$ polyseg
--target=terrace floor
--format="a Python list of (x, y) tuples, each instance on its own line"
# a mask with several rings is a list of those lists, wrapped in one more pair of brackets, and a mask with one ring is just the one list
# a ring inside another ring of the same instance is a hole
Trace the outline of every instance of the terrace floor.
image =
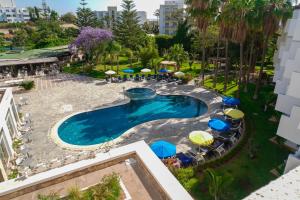
[(125, 162), (123, 162), (94, 172), (86, 174), (61, 182), (52, 185), (18, 197), (17, 197), (12, 200), (35, 200), (39, 194), (46, 195), (53, 194), (53, 193), (57, 194), (58, 193), (63, 196), (67, 196), (70, 189), (77, 187), (78, 188), (88, 188), (97, 184), (100, 183), (102, 176), (109, 175), (113, 173), (117, 173), (120, 177), (120, 179), (123, 183), (127, 191), (132, 198), (133, 199), (147, 200), (151, 200), (152, 198), (143, 183), (139, 176), (139, 172), (135, 171), (135, 166), (131, 164), (131, 165)]
[(46, 163), (56, 158), (62, 159), (67, 155), (76, 155), (79, 151), (69, 150), (56, 144), (50, 136), (50, 130), (58, 121), (73, 113), (83, 111), (99, 108), (99, 107), (128, 102), (128, 99), (124, 98), (123, 91), (123, 86), (126, 89), (133, 87), (151, 87), (156, 89), (159, 94), (180, 94), (189, 95), (203, 100), (209, 107), (208, 113), (200, 117), (189, 119), (175, 119), (157, 120), (139, 125), (127, 131), (135, 133), (121, 144), (124, 145), (135, 141), (144, 140), (149, 143), (159, 139), (164, 139), (176, 144), (179, 151), (189, 148), (191, 145), (187, 138), (188, 134), (194, 130), (208, 130), (207, 123), (209, 119), (209, 112), (213, 111), (220, 106), (221, 98), (212, 92), (201, 88), (196, 88), (192, 85), (159, 84), (155, 81), (136, 82), (128, 81), (124, 83), (111, 83), (107, 84), (102, 81), (82, 76), (66, 74), (61, 74), (55, 77), (49, 77), (39, 78), (35, 80), (37, 87), (33, 90), (25, 93), (13, 95), (17, 103), (22, 96), (28, 98), (28, 105), (21, 106), (21, 113), (31, 113), (33, 124), (33, 130), (30, 137), (31, 142), (27, 144), (32, 159), (31, 166), (41, 162)]

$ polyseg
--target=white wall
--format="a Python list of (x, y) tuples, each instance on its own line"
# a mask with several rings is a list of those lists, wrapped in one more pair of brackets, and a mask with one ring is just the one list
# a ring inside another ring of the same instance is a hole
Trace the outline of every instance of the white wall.
[[(6, 117), (8, 112), (10, 112), (11, 118), (12, 116), (13, 125), (17, 131), (17, 121), (19, 121), (19, 119), (15, 119), (11, 106), (11, 100), (15, 106), (14, 98), (13, 100), (12, 90), (11, 88), (7, 88), (4, 93), (1, 100), (0, 105), (0, 131), (3, 130), (5, 143), (6, 143), (6, 149), (9, 155), (9, 160), (13, 159), (14, 157), (14, 151), (12, 146), (13, 140), (13, 139), (10, 134), (9, 131), (8, 127), (6, 123)], [(5, 179), (7, 178), (7, 175), (2, 165), (7, 165), (7, 163), (0, 163), (0, 169)], [(0, 91), (3, 92), (3, 90)]]

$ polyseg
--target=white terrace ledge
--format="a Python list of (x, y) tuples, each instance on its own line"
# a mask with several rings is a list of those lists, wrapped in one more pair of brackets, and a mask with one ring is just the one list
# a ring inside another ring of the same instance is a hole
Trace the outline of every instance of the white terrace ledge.
[(101, 153), (97, 154), (95, 158), (81, 161), (74, 163), (58, 168), (53, 169), (48, 171), (37, 174), (20, 181), (12, 180), (7, 181), (0, 184), (0, 199), (4, 198), (8, 195), (12, 193), (19, 193), (19, 191), (23, 190), (30, 187), (39, 185), (61, 177), (63, 177), (75, 172), (80, 172), (80, 171), (97, 165), (104, 164), (111, 161), (117, 160), (123, 157), (127, 157), (131, 155), (135, 155), (138, 158), (160, 187), (160, 189), (164, 192), (167, 199), (178, 200), (191, 200), (193, 199), (190, 195), (177, 180), (168, 169), (152, 151), (147, 144), (143, 141), (139, 141), (128, 145), (113, 149), (106, 153)]

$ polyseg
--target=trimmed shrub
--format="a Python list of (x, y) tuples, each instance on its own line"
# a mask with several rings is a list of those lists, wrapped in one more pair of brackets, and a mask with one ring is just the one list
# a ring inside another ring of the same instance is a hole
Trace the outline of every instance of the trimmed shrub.
[(35, 86), (35, 82), (33, 81), (24, 81), (19, 85), (22, 87), (26, 90), (30, 90), (34, 88)]

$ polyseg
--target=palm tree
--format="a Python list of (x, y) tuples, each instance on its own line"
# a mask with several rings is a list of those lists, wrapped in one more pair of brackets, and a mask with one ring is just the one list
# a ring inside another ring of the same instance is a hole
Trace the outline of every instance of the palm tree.
[(217, 175), (217, 174), (213, 169), (209, 169), (209, 168), (204, 171), (206, 176), (209, 180), (209, 191), (210, 195), (215, 199), (213, 200), (219, 200), (221, 195), (224, 190), (226, 186), (232, 182), (232, 177), (226, 176), (221, 176)]
[(187, 0), (186, 2), (188, 6), (188, 10), (192, 18), (194, 19), (195, 23), (200, 35), (200, 39), (202, 36), (201, 50), (202, 48), (202, 59), (201, 63), (202, 85), (204, 85), (205, 67), (206, 63), (205, 62), (206, 58), (205, 51), (205, 39), (208, 26), (214, 21), (219, 11), (219, 8), (221, 4), (221, 0)]
[(220, 39), (222, 39), (225, 43), (225, 60), (226, 64), (225, 65), (224, 84), (223, 92), (225, 92), (227, 91), (227, 87), (229, 70), (229, 59), (228, 52), (229, 40), (231, 39), (232, 31), (233, 31), (231, 26), (230, 25), (229, 26), (230, 22), (227, 18), (227, 14), (228, 16), (226, 9), (224, 13), (224, 11), (225, 5), (229, 2), (223, 2), (220, 11), (221, 11), (219, 15), (217, 17), (217, 22), (219, 25), (220, 29), (219, 33)]
[(240, 45), (240, 67), (239, 71), (238, 90), (237, 95), (239, 98), (241, 84), (242, 82), (243, 67), (244, 63), (243, 56), (244, 58), (244, 43), (246, 39), (248, 27), (247, 21), (247, 17), (248, 13), (252, 8), (251, 0), (229, 0), (225, 5), (222, 13), (223, 17), (223, 25), (230, 27), (225, 30), (229, 31), (229, 35), (232, 42), (237, 43)]
[(286, 21), (292, 14), (292, 6), (290, 1), (288, 0), (269, 0), (267, 4), (265, 4), (263, 12), (263, 22), (262, 27), (263, 41), (262, 58), (261, 63), (258, 80), (257, 81), (253, 99), (257, 99), (258, 97), (259, 90), (261, 83), (264, 67), (265, 63), (265, 59), (268, 46), (269, 39), (277, 32), (280, 27), (280, 22), (284, 25)]
[(184, 49), (182, 44), (176, 44), (170, 48), (170, 58), (176, 62), (177, 67), (177, 71), (179, 71), (181, 66), (184, 61), (188, 60), (188, 54)]
[(250, 75), (250, 73), (255, 66), (255, 63), (253, 59), (255, 58), (254, 53), (255, 55), (255, 44), (257, 41), (259, 46), (261, 36), (262, 24), (263, 8), (266, 1), (264, 0), (252, 0), (253, 7), (254, 8), (249, 11), (247, 19), (248, 23), (248, 33), (249, 31), (248, 37), (247, 35), (250, 44), (249, 49), (249, 54), (247, 66), (247, 71), (245, 77), (245, 81), (244, 92), (248, 92), (248, 86)]
[(106, 49), (107, 55), (110, 60), (110, 64), (112, 64), (116, 62), (117, 66), (117, 75), (119, 72), (119, 57), (121, 50), (121, 45), (118, 43), (114, 41), (111, 41), (108, 45)]

